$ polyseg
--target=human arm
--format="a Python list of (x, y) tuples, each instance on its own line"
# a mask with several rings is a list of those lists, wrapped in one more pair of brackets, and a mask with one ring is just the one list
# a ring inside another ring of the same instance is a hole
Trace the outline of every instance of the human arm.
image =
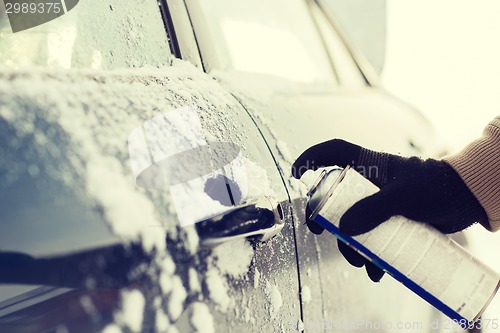
[[(340, 222), (340, 230), (351, 237), (371, 230), (394, 215), (402, 215), (413, 220), (430, 224), (445, 233), (452, 233), (464, 229), (477, 221), (490, 230), (489, 215), (485, 209), (459, 172), (452, 167), (452, 161), (431, 159), (423, 160), (417, 157), (406, 158), (399, 156), (372, 151), (342, 140), (335, 139), (314, 146), (306, 150), (293, 165), (292, 172), (297, 179), (307, 170), (334, 165), (343, 166), (350, 165), (380, 188), (380, 192), (358, 202), (345, 213)], [(483, 167), (489, 175), (493, 176), (493, 185), (488, 186), (488, 182), (479, 182), (492, 203), (493, 208), (497, 207), (498, 181), (497, 162), (498, 156), (498, 126), (493, 126), (494, 135), (486, 138), (488, 155), (493, 156), (486, 159), (491, 165), (487, 168)], [(366, 266), (368, 274), (372, 280), (378, 281), (383, 274), (345, 245), (339, 242), (339, 249), (349, 262), (357, 267)], [(315, 233), (322, 233), (322, 228), (312, 221), (307, 221), (309, 229)], [(480, 144), (466, 151), (472, 159), (480, 153)], [(460, 155), (456, 160), (465, 165), (474, 166), (473, 162), (466, 163), (467, 157)]]

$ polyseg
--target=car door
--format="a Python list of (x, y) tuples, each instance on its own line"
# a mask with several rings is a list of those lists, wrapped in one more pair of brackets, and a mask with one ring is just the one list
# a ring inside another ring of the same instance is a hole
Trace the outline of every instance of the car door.
[[(425, 303), (387, 278), (378, 286), (371, 285), (366, 276), (347, 264), (338, 252), (335, 239), (326, 233), (319, 237), (311, 235), (300, 221), (304, 221), (305, 190), (300, 183), (291, 177), (290, 168), (293, 161), (303, 150), (312, 145), (337, 136), (370, 148), (396, 153), (429, 155), (434, 148), (435, 136), (428, 122), (414, 109), (393, 97), (378, 86), (376, 78), (348, 46), (330, 20), (314, 2), (290, 1), (269, 5), (261, 1), (244, 5), (221, 1), (202, 2), (193, 0), (187, 3), (200, 50), (203, 67), (236, 96), (257, 122), (277, 160), (292, 197), (294, 209), (304, 327), (311, 330), (362, 321), (394, 322), (418, 318), (428, 320), (434, 311)], [(378, 305), (382, 301), (389, 306), (382, 308)]]
[[(24, 60), (3, 52), (5, 69), (0, 76), (2, 142), (2, 171), (1, 264), (11, 275), (0, 274), (0, 328), (9, 332), (129, 330), (134, 331), (165, 331), (177, 327), (179, 331), (277, 330), (300, 317), (297, 263), (288, 192), (269, 149), (254, 121), (240, 103), (219, 84), (195, 67), (171, 57), (159, 9), (153, 1), (141, 8), (124, 2), (92, 12), (93, 2), (81, 3), (49, 28), (43, 25), (29, 35), (8, 35), (7, 50), (35, 46)], [(218, 222), (235, 215), (253, 237), (252, 243), (241, 237), (227, 243), (223, 229), (197, 229), (198, 220)], [(276, 237), (264, 243), (259, 242), (259, 224), (254, 222), (256, 203), (263, 200), (277, 205), (257, 213), (277, 212), (264, 222), (279, 222), (282, 228)], [(100, 29), (113, 31), (115, 40), (88, 40)], [(54, 59), (35, 51), (36, 47), (48, 48)], [(205, 246), (206, 239), (220, 241), (215, 249)], [(24, 68), (28, 64), (39, 64), (37, 69)]]

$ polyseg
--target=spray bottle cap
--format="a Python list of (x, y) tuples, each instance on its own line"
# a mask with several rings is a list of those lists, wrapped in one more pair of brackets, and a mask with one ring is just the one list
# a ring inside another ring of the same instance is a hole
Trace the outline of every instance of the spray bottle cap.
[(300, 180), (306, 187), (309, 191), (314, 188), (317, 184), (318, 180), (322, 178), (321, 175), (325, 172), (324, 170), (320, 172), (320, 171), (307, 170), (301, 177)]
[(325, 203), (333, 193), (337, 186), (343, 179), (349, 169), (349, 165), (343, 169), (335, 166), (331, 168), (313, 172), (308, 170), (303, 175), (300, 180), (310, 189), (307, 195), (309, 199), (308, 205), (312, 211), (311, 218), (317, 215)]

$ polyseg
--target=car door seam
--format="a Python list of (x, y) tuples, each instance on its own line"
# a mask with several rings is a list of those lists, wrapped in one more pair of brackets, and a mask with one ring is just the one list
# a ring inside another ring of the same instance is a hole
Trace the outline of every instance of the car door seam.
[(302, 284), (301, 279), (299, 257), (298, 251), (297, 236), (295, 220), (293, 212), (293, 207), (288, 189), (282, 173), (278, 163), (271, 149), (271, 148), (264, 135), (254, 118), (249, 111), (242, 101), (234, 93), (230, 93), (242, 107), (248, 115), (256, 127), (268, 149), (275, 164), (279, 172), (280, 177), (282, 181), (290, 204), (290, 208), (292, 211), (291, 218), (294, 242), (294, 248), (297, 270), (297, 276), (299, 295), (299, 299), (300, 319), (303, 323), (304, 318), (303, 315), (302, 288)]

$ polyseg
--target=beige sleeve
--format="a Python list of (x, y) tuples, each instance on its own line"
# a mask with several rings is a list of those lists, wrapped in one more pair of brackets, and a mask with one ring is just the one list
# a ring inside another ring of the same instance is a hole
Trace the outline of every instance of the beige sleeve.
[(485, 210), (488, 216), (491, 230), (496, 231), (500, 229), (500, 116), (497, 116), (485, 129), (482, 137), (471, 143), (460, 152), (454, 155), (445, 157), (443, 160), (447, 162), (455, 169), (478, 200)]

